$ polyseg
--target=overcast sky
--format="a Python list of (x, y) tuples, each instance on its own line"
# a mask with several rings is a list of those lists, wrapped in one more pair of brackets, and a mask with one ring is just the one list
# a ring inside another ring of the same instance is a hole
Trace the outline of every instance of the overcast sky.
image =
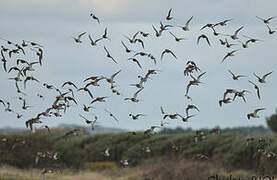
[[(0, 106), (1, 127), (23, 127), (28, 119), (43, 111), (52, 104), (57, 94), (42, 87), (43, 82), (59, 87), (66, 81), (73, 81), (78, 87), (85, 86), (82, 82), (85, 78), (94, 75), (110, 76), (118, 70), (122, 70), (115, 79), (117, 88), (123, 95), (117, 96), (112, 94), (106, 81), (100, 82), (100, 87), (91, 89), (96, 96), (109, 96), (106, 103), (98, 103), (94, 105), (97, 109), (89, 113), (82, 112), (82, 104), (88, 104), (91, 100), (84, 92), (75, 92), (79, 104), (69, 108), (62, 118), (48, 118), (42, 121), (52, 127), (61, 123), (86, 124), (79, 116), (80, 113), (90, 119), (95, 114), (99, 116), (99, 125), (136, 130), (146, 129), (152, 125), (159, 125), (162, 118), (160, 106), (168, 113), (177, 113), (184, 114), (185, 109), (188, 104), (195, 104), (201, 112), (193, 111), (189, 114), (198, 114), (185, 123), (178, 120), (169, 120), (168, 128), (177, 126), (199, 128), (219, 126), (224, 127), (266, 125), (265, 118), (275, 112), (277, 95), (276, 91), (277, 67), (276, 56), (277, 34), (269, 35), (265, 24), (254, 16), (267, 17), (276, 15), (277, 2), (273, 0), (264, 1), (256, 0), (211, 1), (155, 0), (150, 1), (120, 0), (58, 0), (39, 1), (35, 0), (0, 0), (0, 37), (19, 43), (24, 39), (37, 42), (44, 46), (44, 52), (43, 67), (36, 66), (36, 71), (29, 74), (39, 79), (41, 83), (29, 82), (25, 91), (27, 103), (33, 106), (28, 112), (21, 109), (22, 103), (18, 101), (14, 82), (7, 79), (16, 75), (4, 72), (1, 63), (0, 74), (0, 80), (1, 86), (0, 99), (11, 102), (11, 106), (16, 112), (24, 114), (22, 119), (17, 119), (15, 114), (4, 112), (4, 108)], [(245, 26), (239, 34), (240, 41), (246, 41), (245, 35), (259, 39), (264, 41), (252, 44), (246, 49), (241, 49), (239, 42), (229, 41), (238, 44), (231, 49), (240, 49), (235, 56), (228, 59), (224, 63), (220, 63), (223, 57), (231, 50), (220, 45), (219, 38), (229, 38), (226, 36), (214, 37), (210, 29), (199, 30), (207, 23), (215, 23), (227, 19), (234, 19), (226, 26), (216, 28), (220, 33), (231, 34), (240, 27)], [(187, 60), (194, 60), (203, 72), (208, 72), (202, 77), (203, 84), (191, 88), (189, 94), (192, 98), (191, 102), (184, 97), (186, 87), (191, 77), (185, 77), (183, 73)], [(169, 31), (188, 40), (176, 43), (168, 32), (164, 32), (161, 38), (155, 38), (152, 25), (158, 27), (160, 21), (176, 26), (183, 25), (192, 16), (194, 16), (190, 24), (190, 31), (185, 32), (178, 28), (173, 28)], [(148, 69), (157, 69), (162, 71), (155, 75), (145, 84), (145, 88), (139, 95), (140, 102), (136, 104), (122, 99), (132, 96), (137, 89), (129, 85), (138, 82), (138, 75), (145, 75)], [(143, 71), (126, 59), (132, 55), (126, 54), (120, 42), (122, 39), (130, 48), (136, 51), (144, 51), (152, 54), (156, 57), (158, 62), (156, 66), (146, 58), (138, 57), (143, 67)], [(247, 103), (239, 99), (220, 108), (217, 101), (221, 99), (226, 88), (233, 88), (239, 90), (246, 89), (252, 92), (246, 95)], [(258, 83), (252, 72), (262, 75), (270, 71), (274, 71), (266, 80), (267, 84), (258, 84), (261, 90), (261, 101), (257, 97), (254, 89), (248, 80)], [(138, 44), (130, 45), (124, 35), (131, 37), (138, 30), (151, 33), (150, 37), (144, 38), (145, 50)], [(93, 39), (101, 37), (106, 26), (108, 30), (108, 36), (112, 39), (102, 41), (95, 47), (90, 47), (87, 34), (91, 34)], [(259, 112), (261, 118), (247, 120), (246, 114), (262, 106), (267, 110)], [(177, 60), (167, 55), (160, 61), (161, 52), (166, 48), (171, 49), (177, 56)], [(249, 76), (238, 81), (234, 81), (228, 72), (229, 68), (236, 74), (241, 74)], [(206, 34), (211, 42), (210, 48), (206, 42), (201, 40), (198, 46), (196, 43), (197, 37), (202, 34)], [(83, 43), (77, 45), (71, 36), (76, 36), (82, 32), (87, 32), (82, 39)], [(105, 56), (104, 45), (108, 48), (111, 54), (119, 63), (115, 64)], [(137, 114), (141, 113), (147, 115), (136, 121), (130, 120), (129, 113)], [(103, 110), (108, 108), (119, 120), (119, 124), (110, 118)], [(164, 21), (169, 8), (173, 8), (172, 15), (174, 19), (169, 22)], [(101, 21), (100, 25), (89, 16), (92, 11)], [(270, 28), (277, 29), (277, 18), (270, 21)], [(31, 52), (25, 58), (30, 60), (36, 58)], [(38, 99), (37, 93), (44, 95), (46, 100)], [(11, 59), (8, 63), (8, 68), (15, 64)], [(6, 42), (0, 39), (0, 44), (6, 46)]]

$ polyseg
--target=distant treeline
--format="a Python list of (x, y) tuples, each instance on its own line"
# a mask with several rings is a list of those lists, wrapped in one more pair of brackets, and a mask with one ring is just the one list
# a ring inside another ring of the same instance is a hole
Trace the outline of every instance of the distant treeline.
[[(221, 129), (221, 132), (226, 133), (238, 134), (244, 136), (249, 136), (262, 135), (270, 132), (270, 130), (269, 129), (264, 127), (265, 126), (254, 126), (252, 127), (239, 127), (227, 128)], [(174, 129), (170, 128), (163, 128), (160, 132), (159, 130), (159, 134), (179, 134), (191, 132), (196, 131), (191, 128), (187, 128), (185, 129), (181, 127), (178, 127)], [(199, 130), (206, 132), (210, 131), (210, 129), (204, 128), (203, 128)], [(219, 128), (219, 129), (221, 128), (217, 127), (215, 128)]]

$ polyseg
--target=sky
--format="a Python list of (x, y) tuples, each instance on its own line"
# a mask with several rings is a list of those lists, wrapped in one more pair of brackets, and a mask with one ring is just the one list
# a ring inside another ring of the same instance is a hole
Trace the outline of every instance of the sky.
[[(14, 82), (7, 79), (16, 75), (12, 73), (5, 73), (1, 64), (0, 73), (0, 99), (11, 102), (11, 107), (24, 116), (18, 120), (15, 114), (4, 112), (4, 108), (0, 106), (1, 127), (25, 127), (25, 121), (31, 118), (51, 105), (57, 94), (42, 87), (43, 83), (51, 84), (67, 91), (60, 86), (66, 81), (72, 81), (79, 87), (84, 86), (83, 80), (90, 76), (97, 75), (110, 76), (117, 71), (122, 70), (115, 79), (117, 88), (121, 93), (120, 97), (112, 94), (108, 84), (104, 81), (99, 82), (100, 87), (90, 89), (97, 96), (108, 96), (106, 103), (95, 103), (96, 110), (86, 113), (82, 111), (82, 105), (90, 103), (91, 99), (84, 92), (76, 92), (78, 105), (74, 105), (60, 118), (46, 118), (42, 121), (51, 127), (64, 123), (86, 125), (79, 115), (80, 114), (90, 119), (95, 115), (99, 116), (98, 125), (134, 130), (142, 130), (154, 125), (159, 125), (163, 116), (160, 111), (161, 105), (167, 113), (177, 113), (184, 114), (187, 104), (195, 104), (201, 112), (193, 111), (189, 114), (197, 114), (187, 122), (176, 120), (167, 120), (167, 127), (199, 128), (248, 126), (259, 125), (267, 126), (265, 119), (275, 112), (277, 96), (276, 92), (277, 64), (276, 60), (277, 34), (269, 35), (265, 24), (254, 16), (267, 17), (276, 15), (277, 2), (273, 0), (263, 1), (255, 0), (211, 1), (155, 0), (150, 2), (145, 0), (138, 1), (130, 0), (85, 0), (81, 1), (65, 0), (50, 0), (46, 1), (26, 0), (0, 0), (0, 37), (20, 44), (23, 40), (35, 41), (42, 45), (44, 50), (43, 67), (36, 66), (36, 71), (29, 73), (38, 79), (41, 83), (28, 82), (27, 87), (24, 91), (28, 94), (25, 98), (27, 103), (34, 107), (27, 111), (21, 109), (22, 104), (18, 99)], [(231, 34), (240, 27), (245, 26), (239, 34), (240, 41), (247, 41), (243, 34), (263, 41), (250, 44), (249, 48), (243, 49), (238, 41), (229, 41), (237, 44), (234, 48), (228, 49), (220, 45), (219, 38), (230, 38), (226, 36), (214, 37), (210, 29), (199, 30), (207, 23), (215, 23), (227, 19), (234, 19), (226, 26), (216, 28), (220, 33)], [(184, 97), (186, 86), (191, 79), (183, 74), (187, 60), (193, 60), (205, 74), (201, 79), (203, 83), (196, 87), (191, 88), (189, 94), (192, 98), (192, 102)], [(175, 26), (169, 31), (187, 40), (177, 43), (166, 30), (161, 37), (155, 38), (152, 26), (158, 27), (160, 21), (176, 26), (183, 25), (193, 15), (189, 31), (185, 32)], [(143, 67), (143, 71), (127, 60), (131, 55), (126, 54), (120, 41), (125, 41), (128, 47), (136, 51), (143, 51), (153, 54), (158, 62), (156, 66), (146, 58), (142, 57), (138, 58)], [(138, 82), (138, 75), (144, 76), (149, 69), (161, 70), (146, 83), (143, 90), (138, 96), (141, 102), (135, 103), (122, 100), (127, 97), (131, 97), (137, 89), (129, 85)], [(246, 95), (247, 103), (238, 98), (234, 102), (219, 107), (218, 102), (227, 88), (233, 88), (239, 90), (246, 89), (252, 92)], [(145, 44), (144, 51), (139, 44), (130, 45), (124, 36), (130, 37), (139, 30), (151, 33), (150, 37), (142, 38)], [(106, 27), (111, 41), (107, 40), (102, 41), (95, 47), (91, 47), (87, 35), (91, 35), (93, 39), (101, 37)], [(267, 77), (265, 84), (259, 84), (253, 75), (255, 71), (259, 76), (271, 71), (274, 73)], [(260, 118), (247, 120), (246, 115), (257, 108), (267, 108), (259, 113)], [(248, 77), (234, 82), (228, 72), (228, 68), (236, 74), (242, 74)], [(161, 62), (160, 58), (161, 53), (166, 47), (176, 54), (177, 60), (166, 54)], [(261, 101), (257, 97), (253, 87), (247, 80), (253, 81), (258, 84), (261, 90)], [(211, 47), (203, 40), (196, 44), (197, 36), (205, 33), (211, 41)], [(234, 49), (240, 49), (234, 56), (227, 59), (224, 63), (220, 63), (225, 54)], [(104, 44), (119, 64), (115, 64), (105, 56)], [(147, 115), (134, 122), (127, 114), (131, 113), (136, 114), (141, 113)], [(77, 44), (72, 38), (83, 32), (87, 32), (82, 38), (83, 43)], [(119, 124), (111, 118), (103, 109), (109, 109), (119, 120)], [(164, 19), (171, 7), (173, 19), (168, 22)], [(277, 29), (277, 18), (271, 21), (269, 26), (273, 29)], [(100, 20), (100, 25), (89, 16), (92, 11)], [(37, 58), (31, 52), (25, 58), (31, 60)], [(37, 97), (37, 92), (44, 96), (44, 100)], [(11, 59), (8, 63), (9, 68), (15, 61)], [(6, 41), (0, 40), (0, 44), (6, 46)]]

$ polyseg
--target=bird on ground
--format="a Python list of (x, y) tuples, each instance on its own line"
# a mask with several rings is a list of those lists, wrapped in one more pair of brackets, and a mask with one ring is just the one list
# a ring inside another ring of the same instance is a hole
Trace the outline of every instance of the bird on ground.
[(253, 73), (253, 75), (257, 78), (260, 83), (266, 83), (265, 78), (269, 75), (273, 73), (273, 71), (272, 71), (268, 73), (267, 73), (261, 77), (260, 77), (257, 75), (255, 74), (257, 73)]
[(265, 108), (258, 108), (260, 109), (255, 109), (254, 112), (247, 114), (247, 118), (250, 119), (251, 117), (254, 118), (259, 118), (258, 114), (257, 113), (262, 110), (265, 110)]

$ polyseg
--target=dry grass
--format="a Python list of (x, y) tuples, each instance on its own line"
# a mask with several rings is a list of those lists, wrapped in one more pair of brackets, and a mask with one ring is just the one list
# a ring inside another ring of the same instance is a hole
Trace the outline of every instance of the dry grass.
[[(73, 172), (73, 170), (65, 170), (46, 175), (46, 180), (75, 180), (79, 179), (84, 180), (166, 180), (170, 179), (183, 180), (189, 180), (193, 179), (202, 180), (207, 179), (209, 176), (217, 174), (221, 176), (228, 176), (231, 174), (235, 177), (250, 177), (256, 174), (253, 172), (242, 170), (228, 170), (223, 167), (215, 162), (211, 162), (204, 160), (200, 160), (184, 159), (180, 157), (160, 157), (158, 158), (152, 158), (147, 160), (142, 164), (134, 168), (130, 167), (126, 168), (111, 169), (107, 169), (100, 171), (90, 171), (86, 170), (78, 172)], [(28, 170), (22, 170), (7, 166), (2, 166), (4, 167), (0, 167), (0, 180), (41, 180), (40, 170), (36, 169)]]

